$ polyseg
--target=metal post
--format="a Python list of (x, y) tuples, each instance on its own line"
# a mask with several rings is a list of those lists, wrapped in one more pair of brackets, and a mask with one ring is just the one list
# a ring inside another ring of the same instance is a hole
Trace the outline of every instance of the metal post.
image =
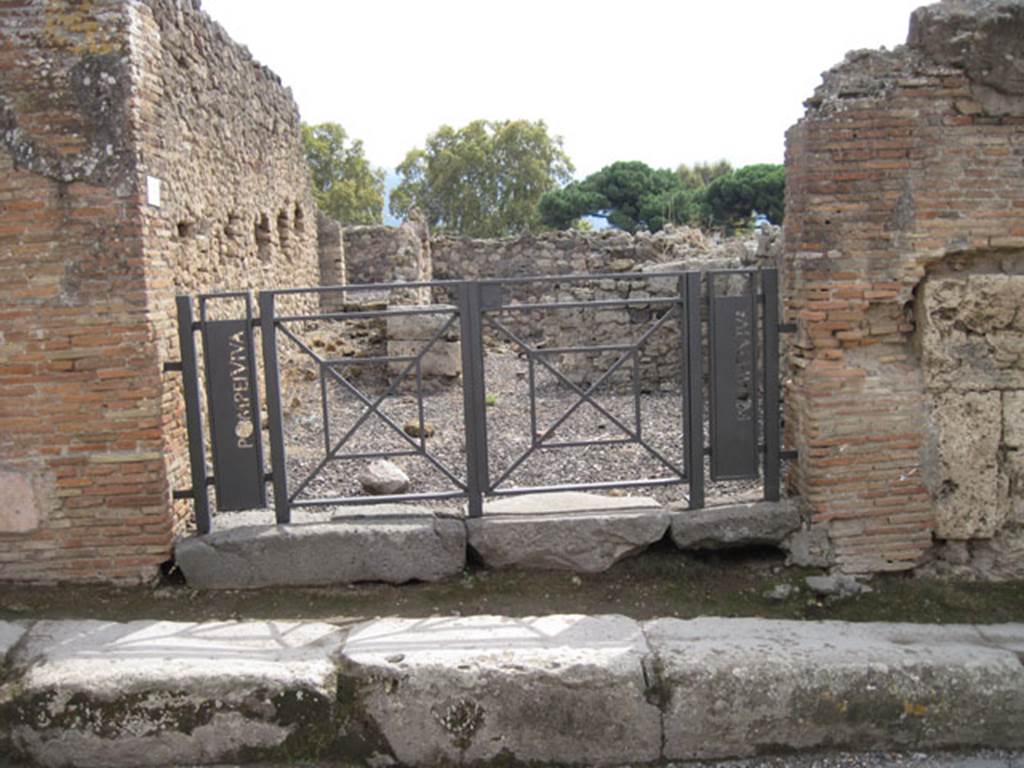
[(489, 484), (486, 423), (485, 381), (484, 377), (481, 307), (481, 285), (476, 282), (464, 282), (458, 286), (458, 303), (460, 320), (464, 407), (465, 438), (467, 458), (467, 488), (469, 517), (482, 517), (483, 495)]
[(701, 291), (701, 273), (689, 272), (683, 276), (683, 300), (685, 313), (686, 365), (686, 402), (685, 406), (686, 468), (689, 485), (689, 509), (698, 509), (704, 507), (704, 475), (703, 364), (701, 309), (700, 299)]
[(192, 297), (185, 295), (176, 296), (179, 344), (181, 356), (183, 385), (191, 478), (191, 496), (193, 500), (198, 532), (202, 534), (210, 533), (211, 527), (203, 429), (200, 406), (200, 388), (193, 325)]
[(781, 446), (779, 408), (779, 337), (778, 276), (776, 268), (761, 270), (761, 288), (764, 296), (763, 313), (764, 437), (764, 500), (777, 501), (780, 497), (780, 450)]
[(261, 291), (258, 296), (262, 349), (266, 390), (266, 400), (270, 441), (272, 476), (276, 520), (278, 524), (290, 523), (290, 511), (281, 407), (278, 358), (276, 340), (275, 309), (275, 293), (267, 291)]

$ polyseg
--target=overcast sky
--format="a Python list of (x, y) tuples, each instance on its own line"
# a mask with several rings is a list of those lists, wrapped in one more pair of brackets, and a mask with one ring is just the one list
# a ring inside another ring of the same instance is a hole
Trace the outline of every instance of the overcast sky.
[(376, 165), (391, 168), (443, 123), (458, 127), (478, 118), (544, 120), (553, 134), (561, 136), (580, 178), (616, 160), (641, 160), (657, 168), (724, 158), (739, 166), (759, 162), (783, 162), (784, 131), (802, 115), (802, 103), (820, 82), (820, 74), (856, 48), (892, 47), (905, 41), (909, 16), (920, 0), (517, 0), (358, 0), (203, 0), (203, 8), (291, 88), (305, 122), (339, 121), (351, 136), (363, 139), (367, 156)]

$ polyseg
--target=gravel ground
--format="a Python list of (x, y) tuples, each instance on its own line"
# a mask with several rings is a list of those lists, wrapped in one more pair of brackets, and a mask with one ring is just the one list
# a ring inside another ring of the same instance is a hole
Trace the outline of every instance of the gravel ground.
[[(498, 484), (501, 489), (672, 477), (672, 470), (649, 450), (635, 444), (627, 445), (537, 449)], [(490, 477), (493, 483), (503, 477), (530, 447), (531, 424), (528, 361), (507, 348), (490, 347), (485, 362)], [(426, 380), (422, 419), (433, 428), (433, 435), (423, 440), (436, 465), (420, 456), (403, 456), (392, 459), (411, 477), (410, 493), (437, 493), (457, 488), (445, 471), (462, 481), (465, 477), (465, 448), (462, 389), (459, 381)], [(293, 493), (324, 457), (325, 447), (319, 380), (309, 375), (293, 384), (285, 419), (290, 487)], [(585, 402), (551, 434), (551, 441), (612, 440), (626, 436), (615, 420), (632, 431), (638, 417), (624, 376), (609, 388), (604, 387), (594, 396), (607, 415)], [(639, 416), (642, 439), (663, 458), (681, 468), (683, 447), (681, 391), (645, 391), (640, 398)], [(329, 461), (305, 487), (300, 498), (365, 497), (356, 478), (370, 459)], [(535, 372), (537, 433), (547, 430), (579, 399), (573, 391), (538, 365)], [(377, 416), (372, 414), (346, 444), (345, 450), (357, 453), (415, 449), (406, 439)], [(334, 444), (366, 410), (366, 406), (339, 383), (327, 383), (329, 437)], [(410, 383), (385, 400), (379, 409), (399, 427), (419, 420), (418, 403)], [(707, 503), (759, 498), (760, 481), (707, 483)], [(611, 494), (651, 495), (663, 503), (686, 501), (686, 484), (610, 490)], [(353, 381), (371, 401), (386, 391), (383, 367), (366, 366)], [(448, 508), (463, 501), (431, 502)]]

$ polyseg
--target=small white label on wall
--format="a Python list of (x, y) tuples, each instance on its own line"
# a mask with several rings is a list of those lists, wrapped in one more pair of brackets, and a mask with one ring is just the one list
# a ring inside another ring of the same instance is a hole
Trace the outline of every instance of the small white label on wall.
[(147, 193), (147, 201), (149, 205), (156, 207), (161, 207), (161, 179), (147, 175), (146, 181)]

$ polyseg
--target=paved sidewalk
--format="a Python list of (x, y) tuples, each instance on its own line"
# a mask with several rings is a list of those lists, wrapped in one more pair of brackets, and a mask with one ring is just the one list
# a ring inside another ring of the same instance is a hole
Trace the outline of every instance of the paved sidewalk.
[[(268, 762), (427, 766), (535, 764), (595, 766), (670, 764), (677, 761), (748, 758), (761, 753), (847, 750), (925, 752), (953, 749), (1024, 750), (1024, 624), (986, 626), (885, 624), (718, 619), (636, 621), (620, 616), (566, 615), (526, 618), (492, 616), (386, 619), (345, 627), (330, 624), (263, 621), (213, 623), (56, 621), (0, 623), (0, 752), (48, 766), (154, 766)], [(739, 766), (879, 765), (868, 755), (752, 760)], [(978, 768), (1003, 768), (1019, 758), (1011, 752), (970, 757)], [(956, 765), (917, 761), (907, 766)]]

